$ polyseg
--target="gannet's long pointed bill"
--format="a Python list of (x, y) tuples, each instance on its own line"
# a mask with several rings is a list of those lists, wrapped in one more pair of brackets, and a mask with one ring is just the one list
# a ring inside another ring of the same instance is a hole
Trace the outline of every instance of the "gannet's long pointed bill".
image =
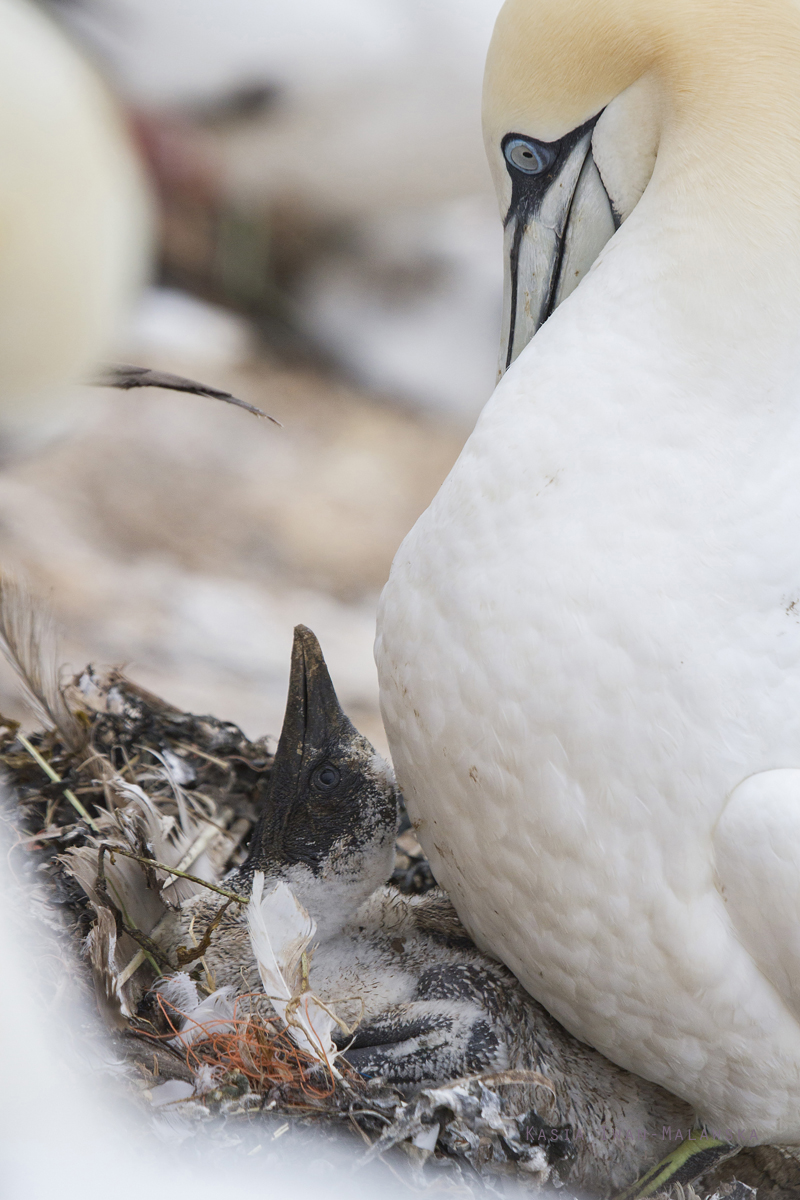
[[(311, 630), (299, 624), (294, 632), (289, 688), (283, 725), (272, 771), (270, 793), (273, 804), (288, 809), (295, 805), (303, 787), (303, 776), (320, 755), (327, 762), (326, 754), (360, 736), (342, 710), (332, 683), (319, 642)], [(328, 773), (323, 771), (323, 792), (330, 773), (331, 782), (338, 772), (329, 767)]]
[(503, 319), (499, 375), (508, 368), (561, 301), (574, 290), (618, 225), (613, 208), (592, 157), (591, 142), (597, 116), (557, 141), (547, 143), (514, 131), (503, 137), (502, 150), (505, 166), (511, 181), (511, 201), (505, 217), (505, 275)]

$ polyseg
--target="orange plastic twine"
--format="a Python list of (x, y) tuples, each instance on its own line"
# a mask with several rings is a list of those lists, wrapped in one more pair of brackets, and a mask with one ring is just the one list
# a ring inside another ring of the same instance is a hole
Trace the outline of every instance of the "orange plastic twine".
[[(157, 995), (158, 1006), (171, 1032), (162, 1034), (141, 1030), (144, 1035), (159, 1041), (181, 1038), (184, 1045), (186, 1066), (195, 1073), (204, 1064), (218, 1068), (224, 1073), (239, 1073), (245, 1077), (254, 1092), (264, 1093), (276, 1085), (294, 1087), (306, 1098), (319, 1101), (333, 1095), (336, 1081), (328, 1065), (327, 1072), (328, 1085), (323, 1091), (308, 1080), (309, 1073), (321, 1065), (319, 1061), (300, 1049), (293, 1041), (285, 1028), (281, 1028), (254, 1013), (238, 1016), (239, 1003), (257, 994), (247, 993), (236, 998), (233, 1017), (219, 1017), (200, 1023)], [(191, 1042), (183, 1040), (189, 1032), (193, 1035)]]

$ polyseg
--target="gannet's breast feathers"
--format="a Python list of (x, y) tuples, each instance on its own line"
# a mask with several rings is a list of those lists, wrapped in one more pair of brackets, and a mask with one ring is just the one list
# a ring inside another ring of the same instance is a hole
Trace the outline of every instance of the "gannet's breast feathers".
[[(398, 551), (380, 606), (376, 646), (384, 719), (400, 786), (431, 865), (478, 944), (496, 953), (567, 1028), (616, 1062), (677, 1092), (715, 1127), (740, 1128), (764, 1142), (800, 1141), (800, 1041), (798, 947), (780, 954), (797, 902), (793, 780), (766, 776), (800, 764), (800, 631), (795, 614), (800, 558), (796, 516), (800, 509), (800, 362), (796, 315), (800, 301), (800, 88), (800, 5), (781, 0), (508, 0), (499, 18), (488, 59), (484, 111), (487, 145), (505, 222), (509, 288), (506, 371), (445, 484)], [(584, 180), (601, 202), (595, 167), (619, 223), (563, 304), (554, 309)]]

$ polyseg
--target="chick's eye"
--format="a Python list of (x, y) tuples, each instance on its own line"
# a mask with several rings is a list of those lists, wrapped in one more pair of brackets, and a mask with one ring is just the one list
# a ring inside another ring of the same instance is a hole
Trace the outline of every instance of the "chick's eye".
[(323, 792), (329, 792), (335, 788), (340, 781), (340, 773), (336, 768), (329, 764), (325, 764), (314, 771), (311, 777), (311, 785), (317, 790)]
[(550, 146), (532, 139), (518, 138), (513, 138), (505, 144), (504, 153), (507, 161), (519, 170), (526, 174), (539, 174), (547, 170), (552, 164), (556, 157), (556, 151)]

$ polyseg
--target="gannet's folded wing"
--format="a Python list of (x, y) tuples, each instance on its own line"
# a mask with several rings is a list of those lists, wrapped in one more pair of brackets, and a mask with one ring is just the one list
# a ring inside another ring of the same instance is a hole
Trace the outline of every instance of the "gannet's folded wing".
[(800, 769), (788, 768), (756, 773), (734, 789), (714, 831), (717, 884), (743, 945), (795, 1014), (800, 1017)]

